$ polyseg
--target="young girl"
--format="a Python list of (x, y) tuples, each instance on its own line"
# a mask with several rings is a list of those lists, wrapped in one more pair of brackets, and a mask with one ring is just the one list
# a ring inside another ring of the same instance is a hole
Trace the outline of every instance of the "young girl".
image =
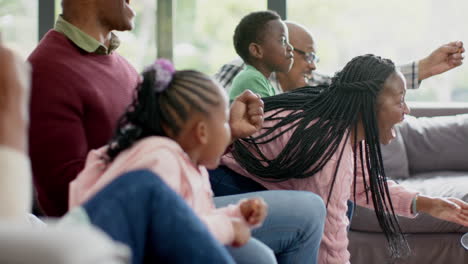
[[(183, 200), (157, 177), (148, 171), (134, 171), (115, 180), (84, 205), (85, 209), (76, 208), (55, 225), (51, 223), (45, 224), (31, 214), (31, 190), (32, 176), (27, 149), (28, 108), (30, 87), (30, 68), (9, 49), (3, 46), (0, 38), (0, 137), (0, 231), (1, 235), (0, 248), (0, 263), (109, 263), (117, 264), (162, 263), (234, 263), (233, 259), (222, 245), (216, 241)], [(88, 217), (100, 227), (108, 227), (103, 229), (113, 240), (91, 225), (86, 219)], [(126, 242), (134, 241), (126, 245), (133, 245), (132, 257), (128, 248), (114, 241)], [(67, 226), (68, 221), (74, 221), (71, 226)]]
[(223, 163), (235, 172), (253, 179), (269, 189), (289, 189), (310, 191), (320, 195), (327, 205), (327, 217), (319, 257), (319, 263), (349, 263), (347, 228), (349, 222), (346, 216), (347, 200), (352, 199), (358, 204), (374, 208), (379, 222), (389, 242), (390, 249), (394, 256), (404, 255), (409, 250), (394, 213), (412, 218), (417, 212), (425, 212), (442, 219), (468, 225), (468, 204), (458, 199), (431, 198), (406, 189), (386, 179), (381, 156), (380, 143), (386, 144), (395, 137), (393, 126), (402, 120), (409, 110), (404, 100), (406, 89), (402, 75), (390, 60), (371, 55), (357, 57), (347, 64), (344, 69), (335, 76), (330, 86), (306, 87), (292, 92), (265, 98), (265, 117), (264, 128), (253, 136), (235, 142), (232, 152), (223, 157)]
[[(207, 76), (197, 71), (175, 71), (171, 64), (164, 60), (159, 60), (144, 71), (142, 80), (133, 103), (120, 121), (114, 137), (108, 146), (92, 152), (88, 155), (85, 168), (70, 185), (70, 208), (82, 204), (121, 174), (136, 169), (148, 169), (159, 176), (183, 198), (207, 226), (210, 231), (221, 243), (238, 247), (246, 244), (250, 236), (250, 229), (261, 224), (266, 216), (267, 207), (261, 198), (242, 199), (238, 204), (218, 209), (214, 205), (206, 167), (213, 168), (218, 165), (220, 158), (231, 141), (231, 130), (234, 137), (251, 135), (262, 125), (263, 102), (256, 96), (249, 92), (245, 94), (254, 102), (230, 114), (227, 97), (222, 89)], [(275, 262), (274, 255), (258, 242), (252, 241), (248, 243), (257, 248), (256, 254), (264, 257), (265, 264)]]

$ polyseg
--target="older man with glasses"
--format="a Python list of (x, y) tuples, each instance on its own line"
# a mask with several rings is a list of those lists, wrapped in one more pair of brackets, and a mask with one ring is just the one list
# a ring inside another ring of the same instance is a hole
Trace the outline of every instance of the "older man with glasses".
[[(289, 39), (290, 43), (294, 48), (294, 62), (290, 71), (286, 74), (278, 73), (274, 73), (270, 76), (270, 80), (273, 86), (278, 92), (282, 92), (310, 85), (311, 86), (329, 83), (332, 77), (316, 72), (317, 66), (319, 59), (316, 53), (316, 48), (314, 39), (310, 31), (303, 26), (294, 22), (286, 21), (289, 33)], [(435, 50), (426, 58), (407, 64), (399, 66), (399, 70), (406, 76), (407, 89), (417, 89), (421, 81), (432, 76), (445, 72), (462, 64), (464, 50), (463, 43), (459, 41), (454, 41), (441, 46)], [(244, 65), (242, 60), (238, 58), (226, 64), (215, 74), (215, 78), (228, 90), (234, 77), (240, 72)]]
[[(287, 21), (284, 23), (288, 26), (290, 44), (293, 46), (294, 60), (292, 67), (288, 73), (277, 73), (273, 72), (269, 79), (272, 85), (277, 91), (277, 93), (285, 92), (305, 86), (313, 86), (331, 83), (331, 77), (320, 73), (316, 71), (319, 58), (316, 53), (316, 47), (314, 39), (309, 30), (302, 25), (294, 22)], [(432, 76), (448, 71), (462, 64), (464, 49), (462, 41), (454, 41), (441, 46), (432, 52), (430, 55), (423, 59), (399, 66), (399, 69), (405, 77), (408, 89), (418, 89), (421, 81)], [(215, 196), (227, 195), (231, 195), (244, 192), (264, 190), (264, 187), (257, 184), (247, 179), (237, 179), (233, 182), (223, 175), (231, 173), (226, 167), (222, 166), (216, 170), (210, 171), (210, 177)], [(229, 91), (233, 79), (243, 68), (245, 63), (239, 58), (224, 65), (215, 75), (215, 79)], [(348, 200), (348, 210), (347, 215), (351, 221), (354, 209), (354, 204)], [(228, 189), (224, 186), (230, 186)], [(223, 184), (218, 184), (223, 181)]]

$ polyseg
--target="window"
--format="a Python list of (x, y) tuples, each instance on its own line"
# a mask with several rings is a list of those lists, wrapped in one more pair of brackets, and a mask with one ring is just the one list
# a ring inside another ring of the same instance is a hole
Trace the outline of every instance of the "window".
[(132, 1), (131, 5), (137, 14), (135, 20), (135, 27), (132, 31), (120, 32), (116, 32), (121, 41), (121, 45), (117, 51), (124, 57), (129, 60), (132, 65), (136, 68), (138, 72), (141, 72), (145, 66), (153, 62), (156, 58), (156, 0), (141, 0), (137, 1)]
[[(401, 0), (388, 1), (382, 0), (363, 0), (359, 1), (337, 0), (332, 1), (324, 0), (288, 0), (288, 19), (301, 23), (308, 27), (315, 36), (318, 53), (321, 59), (317, 69), (331, 74), (340, 69), (353, 57), (361, 54), (370, 53), (390, 58), (399, 64), (422, 58), (444, 43), (455, 40), (462, 40), (468, 46), (468, 33), (466, 29), (466, 16), (463, 11), (468, 9), (468, 2), (455, 0), (438, 1), (434, 0), (415, 0), (411, 1)], [(423, 82), (419, 90), (408, 92), (408, 100), (417, 101), (468, 101), (468, 69), (465, 65), (442, 75), (433, 77)]]
[(175, 0), (174, 41), (174, 60), (177, 68), (182, 69), (191, 68), (196, 69), (211, 75), (215, 73), (224, 64), (232, 60), (237, 56), (232, 43), (232, 39), (235, 27), (239, 22), (241, 18), (250, 12), (260, 10), (265, 10), (267, 7), (267, 0), (256, 1), (246, 0), (226, 0), (222, 1), (212, 0)]
[(37, 1), (25, 0), (0, 0), (0, 30), (4, 44), (18, 52), (25, 60), (29, 54), (30, 54), (37, 44), (38, 26), (38, 5)]
[[(141, 72), (145, 66), (155, 61), (156, 55), (156, 0), (140, 0), (138, 1), (132, 1), (131, 6), (136, 11), (135, 24), (135, 28), (131, 31), (119, 32), (114, 30), (114, 32), (119, 38), (121, 42), (117, 52), (125, 58), (136, 68), (138, 72)], [(62, 12), (60, 0), (55, 0), (56, 6), (56, 17)]]

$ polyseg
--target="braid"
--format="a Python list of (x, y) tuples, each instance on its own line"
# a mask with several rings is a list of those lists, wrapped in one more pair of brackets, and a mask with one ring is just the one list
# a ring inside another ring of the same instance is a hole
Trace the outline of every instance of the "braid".
[[(356, 142), (358, 123), (362, 121), (366, 139), (361, 143), (353, 145), (355, 166), (354, 171), (355, 185), (357, 174), (357, 162), (361, 159), (363, 172), (369, 174), (369, 181), (364, 180), (367, 198), (369, 189), (373, 201), (376, 215), (380, 225), (389, 243), (391, 254), (397, 257), (408, 254), (409, 249), (408, 244), (403, 236), (393, 209), (383, 165), (379, 139), (379, 134), (376, 113), (376, 99), (386, 80), (396, 70), (392, 61), (372, 55), (363, 55), (355, 58), (347, 64), (343, 70), (335, 75), (330, 85), (300, 88), (291, 92), (264, 98), (265, 108), (265, 122), (276, 120), (274, 125), (264, 127), (261, 132), (253, 137), (237, 140), (234, 144), (232, 155), (242, 167), (251, 174), (265, 181), (278, 182), (296, 178), (297, 179), (312, 177), (323, 168), (333, 155), (339, 151), (338, 159), (332, 180), (327, 201), (328, 206), (345, 146), (348, 142), (352, 131)], [(277, 156), (270, 159), (261, 150), (259, 146), (273, 141), (288, 131), (293, 133), (285, 146)], [(281, 128), (283, 132), (274, 132)], [(287, 112), (286, 116), (278, 114)]]
[(109, 144), (107, 155), (110, 162), (121, 152), (130, 147), (137, 141), (148, 136), (168, 136), (169, 131), (172, 136), (178, 135), (185, 122), (189, 120), (194, 111), (200, 113), (209, 115), (209, 107), (215, 105), (219, 105), (219, 94), (212, 80), (204, 74), (196, 71), (187, 70), (183, 71), (177, 71), (173, 74), (172, 79), (162, 91), (158, 92), (160, 83), (157, 79), (157, 72), (153, 69), (145, 71), (142, 75), (143, 79), (142, 83), (137, 87), (135, 96), (132, 103), (118, 121), (118, 125), (115, 134)]

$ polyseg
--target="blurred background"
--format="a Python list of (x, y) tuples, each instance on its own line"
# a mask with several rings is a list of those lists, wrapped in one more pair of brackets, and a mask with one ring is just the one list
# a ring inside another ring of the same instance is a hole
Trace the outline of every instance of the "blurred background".
[[(390, 58), (399, 64), (422, 58), (444, 43), (455, 40), (462, 40), (468, 47), (468, 19), (465, 13), (468, 9), (468, 1), (454, 0), (391, 0), (279, 0), (286, 1), (286, 19), (301, 23), (308, 27), (314, 35), (320, 60), (318, 67), (319, 71), (331, 74), (341, 69), (352, 57), (367, 53), (371, 53)], [(190, 68), (199, 70), (208, 74), (213, 74), (225, 63), (236, 57), (232, 42), (233, 31), (240, 19), (249, 12), (267, 9), (267, 0), (172, 0), (173, 10), (173, 58), (177, 68)], [(0, 0), (0, 29), (4, 43), (16, 49), (25, 59), (38, 43), (38, 6), (40, 1), (30, 0)], [(123, 45), (117, 51), (126, 57), (139, 71), (157, 57), (156, 26), (157, 0), (133, 0), (131, 3), (137, 13), (135, 31), (118, 33)], [(468, 102), (468, 66), (464, 65), (456, 69), (422, 82), (422, 89), (408, 92), (408, 100), (423, 102)], [(60, 0), (55, 0), (55, 16), (61, 13)]]

